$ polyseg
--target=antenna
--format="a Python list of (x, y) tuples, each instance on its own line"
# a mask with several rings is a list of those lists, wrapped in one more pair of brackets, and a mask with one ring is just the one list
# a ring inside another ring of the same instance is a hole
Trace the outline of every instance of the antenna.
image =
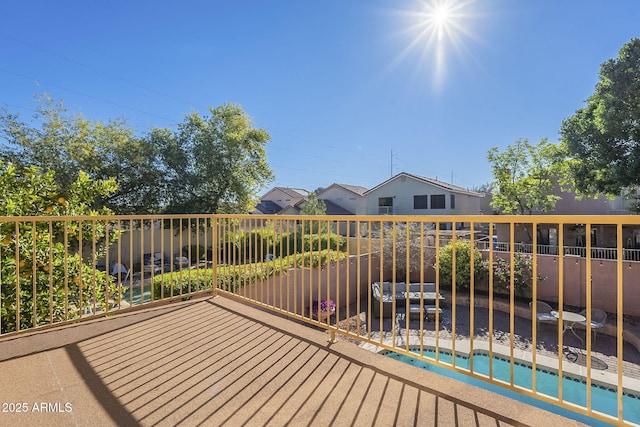
[(393, 163), (394, 157), (393, 150), (391, 150), (390, 165), (390, 169), (391, 177), (395, 176), (394, 175), (393, 168), (394, 164)]

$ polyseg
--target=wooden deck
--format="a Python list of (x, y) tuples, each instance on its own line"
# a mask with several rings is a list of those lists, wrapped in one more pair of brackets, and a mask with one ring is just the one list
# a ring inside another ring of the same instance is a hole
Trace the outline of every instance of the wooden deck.
[(3, 406), (0, 415), (0, 425), (61, 426), (137, 426), (212, 425), (371, 426), (413, 425), (422, 426), (518, 426), (581, 425), (576, 422), (505, 397), (374, 354), (346, 341), (328, 342), (326, 333), (223, 297), (181, 302), (0, 340), (0, 394)]

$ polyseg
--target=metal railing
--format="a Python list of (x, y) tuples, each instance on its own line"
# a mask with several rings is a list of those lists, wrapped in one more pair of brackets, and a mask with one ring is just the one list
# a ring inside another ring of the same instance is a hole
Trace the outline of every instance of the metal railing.
[(393, 206), (379, 206), (378, 209), (378, 214), (381, 215), (392, 215), (394, 212)]
[[(204, 292), (242, 300), (307, 323), (346, 336), (372, 346), (443, 367), (598, 419), (621, 424), (640, 422), (632, 417), (640, 395), (637, 361), (624, 359), (623, 344), (635, 346), (633, 324), (622, 321), (640, 316), (637, 252), (622, 248), (629, 232), (640, 231), (640, 217), (591, 217), (533, 216), (525, 218), (531, 231), (543, 224), (557, 224), (559, 242), (564, 241), (565, 225), (582, 222), (588, 234), (595, 225), (617, 244), (615, 248), (552, 246), (515, 242), (515, 226), (522, 226), (523, 217), (499, 216), (427, 216), (314, 216), (190, 215), (186, 216), (97, 217), (24, 217), (0, 218), (1, 334), (6, 335), (116, 313), (163, 301), (188, 298)], [(475, 230), (493, 230), (498, 223), (509, 228), (508, 242), (474, 241)], [(538, 379), (542, 372), (554, 372), (558, 381), (554, 392), (544, 389)], [(600, 389), (611, 390), (613, 403), (604, 408), (593, 395)], [(585, 399), (574, 402), (564, 378), (572, 378)], [(602, 309), (610, 315), (608, 323), (597, 325), (591, 309)], [(459, 221), (470, 224), (467, 232), (444, 229)], [(110, 275), (115, 264), (124, 268), (126, 275)], [(554, 312), (542, 313), (542, 300), (554, 306)], [(487, 369), (481, 368), (480, 357), (490, 360)], [(531, 368), (522, 379), (522, 366)], [(605, 260), (595, 268), (591, 260)]]
[[(618, 257), (618, 248), (596, 247), (591, 247), (590, 257), (594, 259), (603, 259), (616, 260)], [(482, 250), (487, 250), (490, 248), (497, 252), (510, 252), (510, 242), (490, 242), (485, 239), (477, 241), (478, 248)], [(563, 246), (564, 254), (586, 258), (587, 251), (586, 247), (580, 246)], [(623, 260), (640, 261), (640, 249), (626, 248), (622, 248)], [(553, 255), (558, 255), (558, 246), (544, 245), (536, 245), (536, 254)], [(533, 245), (525, 243), (514, 243), (514, 252), (533, 254)]]

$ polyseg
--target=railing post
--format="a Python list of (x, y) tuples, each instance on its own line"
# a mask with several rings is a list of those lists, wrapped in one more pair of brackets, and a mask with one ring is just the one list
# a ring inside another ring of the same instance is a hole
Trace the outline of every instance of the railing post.
[(212, 289), (211, 293), (214, 298), (218, 296), (217, 289), (217, 283), (218, 285), (217, 277), (218, 243), (218, 220), (217, 216), (213, 216), (211, 220), (212, 232), (212, 248), (214, 248), (212, 251)]

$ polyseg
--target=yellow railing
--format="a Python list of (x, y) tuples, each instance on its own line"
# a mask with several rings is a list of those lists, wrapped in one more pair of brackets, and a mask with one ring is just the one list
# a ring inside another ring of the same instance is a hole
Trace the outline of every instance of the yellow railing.
[[(333, 340), (338, 333), (373, 348), (422, 361), (609, 422), (638, 423), (640, 384), (637, 353), (640, 346), (640, 329), (634, 330), (640, 311), (640, 282), (636, 252), (640, 247), (640, 216), (332, 216), (174, 215), (166, 216), (72, 217), (16, 217), (0, 219), (0, 332), (5, 335), (101, 316), (155, 303), (188, 298), (203, 292), (239, 299), (328, 330)], [(555, 374), (555, 387), (542, 386), (540, 376)], [(603, 389), (608, 390), (610, 403), (604, 404)]]

